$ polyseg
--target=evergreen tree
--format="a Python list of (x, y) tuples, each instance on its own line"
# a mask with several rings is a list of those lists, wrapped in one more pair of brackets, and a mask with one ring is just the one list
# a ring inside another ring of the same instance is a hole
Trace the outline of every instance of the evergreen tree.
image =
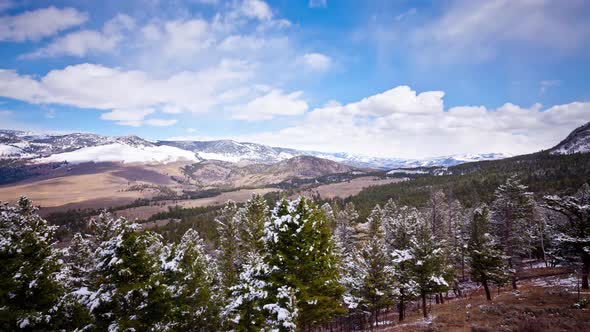
[(361, 306), (371, 314), (371, 325), (378, 323), (378, 315), (380, 310), (389, 306), (393, 303), (394, 295), (392, 291), (389, 269), (390, 269), (385, 240), (385, 232), (383, 224), (384, 214), (378, 204), (373, 210), (367, 220), (368, 228), (368, 240), (358, 250), (355, 261), (357, 265), (356, 277), (361, 279), (360, 283), (361, 288), (357, 290), (359, 296), (361, 300)]
[[(108, 215), (104, 215), (99, 218), (96, 226), (102, 236), (111, 233), (113, 237), (100, 236), (101, 242), (97, 243), (97, 248), (94, 254), (94, 268), (91, 272), (90, 290), (80, 293), (83, 303), (87, 305), (93, 316), (96, 329), (101, 330), (118, 330), (133, 329), (137, 331), (144, 331), (163, 328), (166, 324), (167, 314), (171, 309), (170, 294), (166, 289), (160, 267), (159, 254), (155, 255), (152, 249), (161, 247), (159, 236), (147, 231), (139, 233), (139, 225), (129, 222), (122, 218), (115, 219)], [(106, 225), (112, 227), (109, 232), (105, 232)]]
[(16, 206), (0, 205), (0, 261), (2, 265), (0, 272), (0, 330), (8, 331), (21, 329), (41, 331), (46, 330), (56, 330), (59, 326), (56, 320), (59, 314), (55, 309), (63, 293), (63, 288), (58, 281), (58, 274), (62, 267), (57, 252), (52, 246), (53, 237), (56, 227), (50, 226), (37, 213), (30, 200), (25, 197), (21, 197)]
[(507, 179), (506, 183), (498, 187), (495, 192), (495, 198), (492, 204), (492, 211), (493, 231), (500, 244), (507, 259), (512, 275), (512, 283), (513, 289), (517, 289), (516, 276), (517, 260), (531, 249), (527, 235), (533, 226), (534, 201), (531, 193), (527, 191), (527, 187), (521, 184), (519, 180), (514, 176)]
[(281, 200), (273, 211), (271, 219), (265, 226), (265, 237), (268, 254), (266, 260), (269, 268), (268, 281), (268, 298), (263, 308), (271, 312), (273, 318), (270, 322), (280, 322), (281, 330), (290, 330), (289, 326), (295, 317), (298, 328), (305, 328), (330, 321), (333, 316), (343, 311), (339, 304), (343, 291), (342, 287), (339, 283), (338, 262), (333, 252), (334, 247), (325, 216), (320, 209), (308, 200), (302, 197), (294, 201)]
[(442, 242), (433, 235), (431, 225), (423, 222), (417, 225), (415, 235), (411, 241), (410, 250), (408, 254), (411, 259), (409, 266), (412, 279), (416, 286), (416, 290), (420, 294), (422, 301), (423, 315), (427, 318), (426, 297), (430, 294), (436, 294), (448, 290), (449, 286), (449, 282), (453, 280), (453, 269), (447, 262), (446, 256), (444, 250), (444, 241)]
[(590, 271), (590, 187), (586, 182), (578, 191), (574, 196), (567, 196), (563, 197), (555, 196), (545, 196), (545, 207), (563, 216), (564, 218), (555, 222), (553, 226), (554, 233), (554, 239), (560, 260), (580, 266), (582, 278), (582, 289), (589, 289), (589, 284), (588, 280)]
[[(228, 321), (228, 323), (233, 331), (260, 331), (267, 328), (266, 321), (266, 314), (263, 308), (267, 299), (267, 291), (269, 286), (267, 280), (269, 273), (268, 265), (264, 261), (263, 257), (259, 255), (251, 255), (249, 260), (243, 266), (239, 276), (238, 283), (231, 288), (231, 293), (230, 300), (223, 315)], [(291, 310), (284, 321), (288, 324), (295, 323), (295, 311)]]
[(223, 208), (220, 214), (215, 219), (219, 236), (219, 253), (218, 257), (223, 291), (228, 295), (231, 287), (237, 283), (239, 272), (239, 268), (242, 263), (240, 248), (240, 223), (238, 213), (238, 208), (235, 202), (229, 200)]
[(385, 236), (387, 248), (391, 261), (391, 270), (393, 282), (393, 286), (397, 288), (398, 302), (398, 310), (399, 320), (403, 321), (405, 317), (405, 310), (407, 303), (417, 295), (417, 285), (413, 279), (411, 265), (414, 259), (411, 253), (412, 239), (414, 238), (416, 225), (424, 223), (421, 219), (419, 212), (414, 208), (403, 206), (398, 208), (391, 199), (384, 208), (388, 216), (385, 223)]
[(334, 253), (339, 257), (340, 277), (340, 283), (344, 288), (344, 293), (343, 300), (348, 309), (352, 311), (357, 310), (362, 299), (361, 299), (358, 291), (362, 286), (362, 281), (358, 273), (358, 266), (355, 261), (357, 253), (357, 244), (354, 235), (354, 223), (358, 217), (358, 214), (350, 202), (344, 210), (338, 212), (333, 236), (334, 248)]
[(213, 290), (214, 284), (214, 271), (211, 267), (213, 262), (206, 253), (202, 240), (194, 229), (189, 229), (183, 236), (180, 242), (164, 250), (163, 263), (164, 279), (170, 292), (172, 304), (169, 321), (166, 328), (171, 330), (194, 331), (211, 331), (219, 329), (218, 306)]
[(264, 226), (270, 216), (268, 205), (262, 196), (258, 194), (254, 194), (237, 213), (238, 233), (241, 255), (244, 259), (249, 254), (253, 254), (260, 255), (264, 250)]
[(488, 209), (485, 205), (475, 210), (471, 225), (471, 235), (469, 240), (468, 249), (470, 258), (471, 272), (473, 280), (481, 283), (484, 287), (487, 299), (491, 301), (491, 295), (489, 287), (490, 282), (500, 285), (504, 284), (508, 277), (507, 270), (502, 253), (497, 247), (496, 243), (489, 232), (489, 226), (490, 222)]

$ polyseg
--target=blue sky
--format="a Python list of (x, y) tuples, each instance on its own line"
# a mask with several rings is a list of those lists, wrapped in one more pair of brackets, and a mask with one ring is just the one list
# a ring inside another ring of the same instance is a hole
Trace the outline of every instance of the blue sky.
[(584, 0), (395, 1), (248, 0), (126, 1), (24, 1), (0, 0), (0, 127), (41, 131), (81, 131), (112, 135), (136, 134), (151, 139), (209, 139), (228, 138), (288, 147), (395, 157), (422, 157), (462, 153), (501, 152), (519, 154), (550, 147), (576, 127), (590, 120), (590, 4)]

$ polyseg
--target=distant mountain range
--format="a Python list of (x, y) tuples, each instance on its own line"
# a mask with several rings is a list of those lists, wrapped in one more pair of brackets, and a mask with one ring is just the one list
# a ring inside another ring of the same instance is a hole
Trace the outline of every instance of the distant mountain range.
[(83, 133), (77, 133), (61, 135), (36, 133), (11, 130), (0, 130), (0, 159), (24, 159), (39, 163), (67, 161), (71, 163), (94, 161), (109, 161), (153, 163), (167, 163), (181, 160), (197, 162), (205, 160), (215, 160), (243, 164), (272, 164), (298, 156), (311, 156), (330, 160), (354, 167), (384, 169), (441, 166), (447, 167), (468, 162), (502, 159), (511, 156), (503, 153), (466, 154), (420, 159), (387, 158), (363, 156), (346, 153), (329, 153), (268, 146), (266, 145), (228, 140), (204, 141), (165, 141), (151, 142), (136, 136), (114, 137)]

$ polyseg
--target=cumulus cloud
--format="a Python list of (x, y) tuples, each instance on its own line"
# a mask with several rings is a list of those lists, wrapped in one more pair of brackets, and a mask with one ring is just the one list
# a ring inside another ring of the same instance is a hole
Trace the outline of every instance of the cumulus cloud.
[(79, 25), (89, 20), (87, 15), (73, 8), (67, 8), (61, 9), (51, 6), (51, 7), (29, 11), (13, 16), (4, 16), (0, 17), (0, 41), (11, 41), (22, 42), (28, 40), (36, 41), (42, 38), (55, 35), (60, 32)]
[(332, 60), (329, 56), (319, 53), (307, 53), (302, 56), (302, 61), (305, 67), (313, 71), (321, 72), (326, 71), (330, 68), (332, 64)]
[(21, 56), (24, 58), (37, 58), (64, 55), (83, 57), (91, 52), (104, 53), (113, 51), (124, 37), (124, 33), (133, 28), (135, 25), (134, 19), (124, 14), (120, 14), (106, 23), (101, 31), (91, 30), (82, 30), (69, 33), (52, 41), (50, 44), (31, 53)]
[(239, 8), (240, 12), (245, 16), (250, 18), (254, 18), (260, 20), (270, 20), (273, 16), (270, 8), (267, 3), (261, 0), (244, 0)]
[(405, 85), (347, 104), (331, 103), (306, 114), (299, 124), (276, 131), (236, 137), (236, 139), (297, 148), (327, 151), (340, 151), (379, 156), (414, 158), (464, 153), (503, 152), (517, 154), (533, 152), (553, 146), (568, 134), (573, 128), (590, 121), (590, 103), (577, 102), (545, 108), (538, 104), (527, 107), (507, 103), (497, 108), (489, 109), (484, 106), (463, 106), (444, 109), (444, 93), (440, 91), (429, 91), (418, 93)]
[(252, 100), (243, 106), (234, 107), (232, 110), (234, 119), (246, 120), (248, 121), (269, 120), (277, 116), (294, 116), (303, 114), (308, 108), (307, 102), (301, 98), (303, 91), (298, 91), (288, 94), (283, 93), (281, 90), (273, 90), (268, 93)]

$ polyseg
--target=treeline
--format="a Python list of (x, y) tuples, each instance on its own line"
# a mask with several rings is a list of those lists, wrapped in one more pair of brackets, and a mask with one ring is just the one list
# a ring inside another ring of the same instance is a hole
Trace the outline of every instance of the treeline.
[(440, 176), (428, 175), (416, 175), (411, 181), (370, 187), (363, 190), (357, 195), (344, 200), (344, 203), (353, 202), (361, 215), (367, 216), (375, 204), (385, 204), (390, 198), (401, 204), (420, 207), (424, 207), (428, 201), (429, 193), (435, 190), (443, 190), (447, 194), (457, 199), (464, 205), (468, 207), (474, 207), (483, 202), (490, 203), (494, 197), (494, 190), (511, 176), (515, 175), (536, 194), (538, 199), (547, 194), (554, 194), (571, 195), (577, 190), (580, 184), (590, 182), (590, 154), (552, 155), (546, 152), (541, 152), (533, 154), (521, 156), (500, 160), (475, 162), (449, 167), (448, 171), (453, 174)]
[[(377, 326), (389, 308), (396, 308), (399, 321), (403, 321), (410, 303), (419, 304), (424, 317), (430, 313), (425, 301), (432, 296), (441, 304), (450, 290), (461, 294), (461, 280), (468, 278), (482, 284), (489, 300), (491, 287), (508, 283), (518, 288), (517, 275), (522, 259), (536, 256), (552, 264), (566, 264), (580, 271), (583, 279), (582, 288), (588, 288), (590, 216), (590, 187), (584, 184), (575, 195), (547, 196), (540, 200), (514, 177), (494, 189), (491, 203), (468, 208), (438, 189), (431, 191), (423, 208), (409, 207), (392, 200), (373, 207), (368, 217), (362, 217), (351, 202), (343, 206), (324, 204), (320, 206), (308, 199), (280, 200), (271, 208), (264, 198), (256, 195), (243, 205), (229, 202), (220, 210), (200, 208), (198, 215), (214, 214), (218, 242), (208, 249), (197, 230), (187, 229), (179, 241), (169, 242), (156, 232), (141, 230), (138, 225), (105, 213), (91, 222), (89, 234), (76, 234), (66, 249), (57, 249), (52, 242), (54, 227), (38, 216), (29, 200), (22, 198), (16, 206), (0, 206), (0, 316), (0, 330), (170, 331), (306, 331), (334, 328), (355, 330)], [(184, 219), (186, 211), (171, 209), (168, 213)]]

